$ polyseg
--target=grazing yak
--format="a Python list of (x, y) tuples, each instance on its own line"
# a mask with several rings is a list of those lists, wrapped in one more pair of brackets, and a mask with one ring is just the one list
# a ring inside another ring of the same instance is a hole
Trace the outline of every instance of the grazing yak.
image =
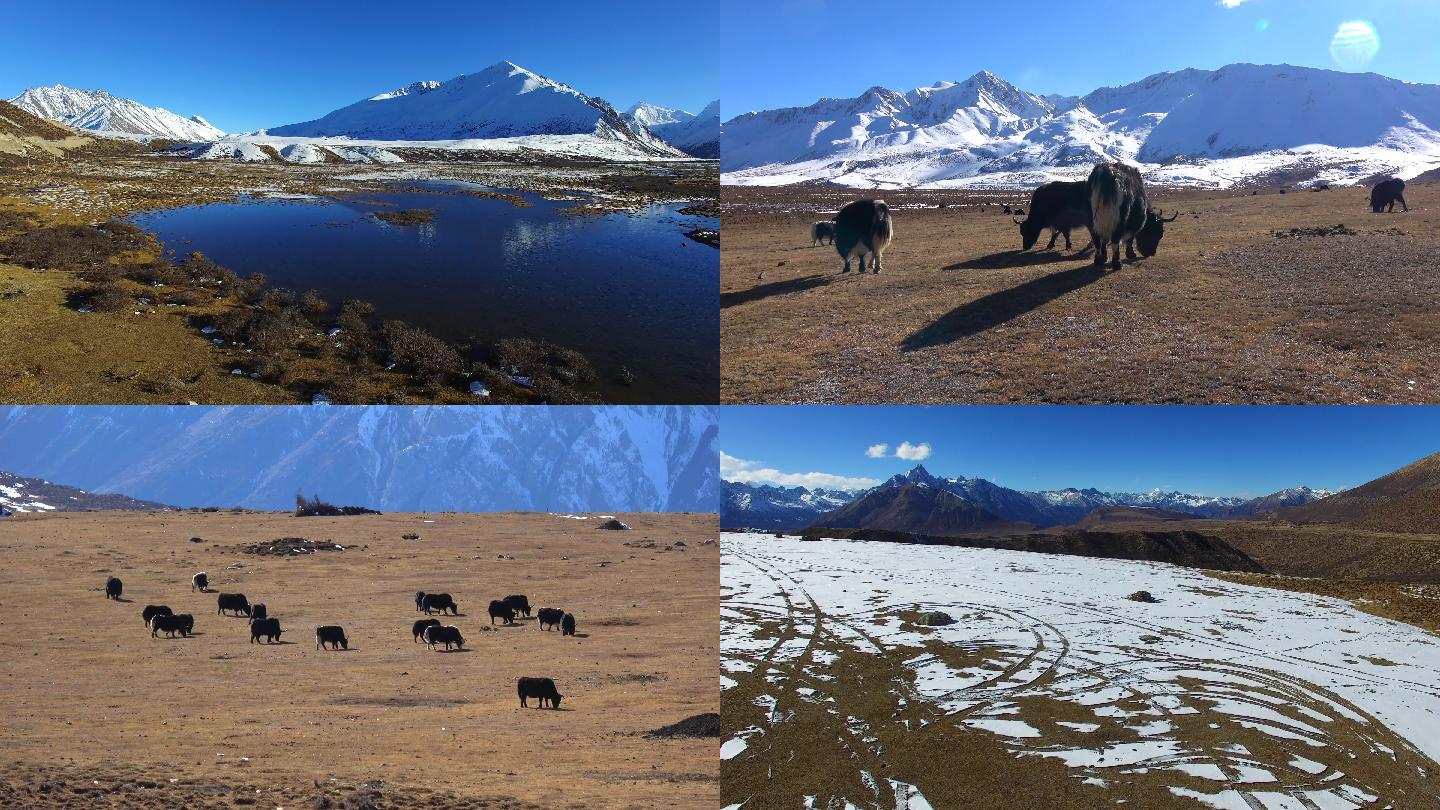
[(538, 698), (538, 707), (543, 708), (548, 699), (552, 708), (558, 708), (562, 697), (558, 692), (553, 680), (549, 678), (522, 677), (517, 680), (517, 690), (521, 707), (528, 707), (527, 698)]
[(251, 616), (251, 609), (245, 594), (237, 594), (219, 593), (217, 601), (217, 613), (232, 612), (237, 616)]
[(826, 239), (829, 239), (828, 244), (833, 245), (835, 241), (835, 222), (831, 220), (824, 220), (814, 222), (811, 227), (812, 245), (823, 244), (827, 244)]
[(550, 608), (541, 608), (538, 612), (538, 621), (542, 630), (552, 629), (560, 624), (566, 614), (562, 609)]
[(328, 644), (333, 649), (348, 649), (348, 640), (344, 633), (343, 628), (339, 626), (317, 626), (315, 633), (316, 637), (317, 650), (324, 648)]
[(147, 605), (142, 612), (142, 617), (146, 626), (149, 626), (151, 618), (157, 615), (172, 615), (173, 611), (169, 606), (163, 605)]
[(417, 591), (415, 595), (415, 607), (417, 612), (421, 611), (423, 606), (423, 601), (426, 594), (422, 591)]
[(532, 609), (526, 595), (511, 595), (505, 597), (503, 601), (507, 604), (519, 614), (529, 617)]
[(500, 618), (504, 620), (504, 624), (514, 624), (515, 612), (504, 600), (492, 600), (489, 605), (488, 611), (492, 626), (496, 618)]
[(1370, 202), (1373, 213), (1379, 213), (1386, 212), (1393, 213), (1394, 206), (1398, 201), (1402, 206), (1402, 210), (1408, 213), (1408, 206), (1403, 195), (1405, 184), (1403, 180), (1392, 177), (1378, 183), (1371, 191)]
[(168, 637), (173, 637), (177, 632), (183, 637), (188, 637), (193, 630), (194, 620), (190, 614), (171, 615), (167, 614), (158, 614), (151, 618), (149, 624), (152, 637), (156, 637), (158, 632), (165, 632)]
[(453, 643), (458, 649), (463, 649), (464, 640), (458, 627), (454, 625), (437, 626), (427, 627), (424, 633), (425, 641), (433, 650), (436, 644), (443, 643), (446, 650), (450, 650)]
[(112, 599), (119, 600), (123, 592), (123, 582), (118, 578), (110, 575), (105, 584), (105, 594), (107, 599)]
[(421, 595), (421, 609), (428, 615), (433, 611), (437, 611), (443, 614), (448, 611), (451, 615), (458, 615), (458, 606), (449, 593), (425, 593)]
[(1179, 215), (1164, 220), (1158, 211), (1149, 208), (1142, 177), (1137, 169), (1119, 162), (1096, 164), (1087, 182), (1091, 207), (1091, 236), (1096, 248), (1095, 267), (1106, 264), (1107, 250), (1111, 251), (1111, 268), (1117, 270), (1122, 266), (1119, 253), (1121, 241), (1125, 244), (1126, 259), (1136, 259), (1135, 246), (1145, 258), (1155, 255), (1164, 233), (1164, 223), (1173, 222)]
[(198, 589), (202, 593), (207, 592), (208, 586), (208, 575), (204, 572), (197, 572), (192, 577), (192, 592)]
[(566, 613), (561, 621), (562, 636), (575, 636), (576, 623), (575, 618), (572, 614)]
[(437, 619), (429, 618), (427, 619), (417, 620), (412, 627), (413, 642), (418, 643), (425, 632), (428, 628), (441, 626), (441, 622)]
[(835, 219), (835, 248), (844, 262), (843, 272), (849, 272), (852, 258), (859, 259), (859, 272), (863, 273), (866, 268), (866, 256), (870, 256), (872, 272), (879, 274), (883, 269), (882, 255), (893, 236), (893, 225), (887, 204), (882, 200), (859, 200), (841, 208)]
[(262, 603), (256, 603), (250, 606), (250, 617), (252, 621), (260, 619), (264, 619), (268, 617), (268, 611), (266, 605)]
[(1064, 234), (1066, 251), (1072, 249), (1071, 230), (1083, 228), (1090, 229), (1091, 205), (1089, 195), (1089, 184), (1085, 181), (1066, 182), (1056, 181), (1042, 185), (1033, 192), (1030, 203), (1029, 215), (1025, 220), (1013, 219), (1019, 226), (1022, 242), (1022, 250), (1031, 250), (1045, 228), (1051, 229), (1051, 238), (1045, 250), (1054, 249), (1058, 235)]
[(262, 635), (266, 638), (266, 643), (279, 642), (282, 632), (278, 618), (268, 618), (251, 622), (250, 626), (251, 636), (250, 643), (256, 643)]

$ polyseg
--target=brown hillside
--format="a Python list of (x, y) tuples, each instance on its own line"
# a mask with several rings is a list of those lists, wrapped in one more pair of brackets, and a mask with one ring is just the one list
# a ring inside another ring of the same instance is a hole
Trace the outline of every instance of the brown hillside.
[(814, 528), (803, 533), (806, 538), (842, 538), (873, 542), (886, 542), (952, 546), (968, 548), (987, 548), (1078, 556), (1163, 562), (1203, 569), (1259, 573), (1267, 570), (1246, 554), (1216, 536), (1183, 530), (1080, 531), (1066, 530), (1005, 535), (978, 534), (962, 535), (931, 535), (873, 529)]
[(75, 133), (61, 126), (41, 118), (4, 101), (0, 101), (0, 135), (25, 136), (51, 141), (59, 141), (73, 136)]
[[(1422, 492), (1440, 490), (1440, 453), (1430, 455), (1402, 468), (1356, 488), (1328, 497), (1307, 505), (1279, 510), (1269, 515), (1297, 523), (1336, 523), (1360, 521), (1375, 511)], [(1385, 512), (1377, 515), (1376, 522), (1391, 526), (1399, 514), (1418, 515), (1423, 506), (1403, 507), (1398, 513)], [(1418, 527), (1393, 528), (1388, 530), (1416, 532), (1434, 531), (1435, 519), (1432, 515), (1429, 529)]]
[(1378, 506), (1351, 522), (1354, 526), (1377, 531), (1440, 534), (1440, 488), (1422, 491)]
[(1161, 509), (1123, 506), (1097, 508), (1088, 513), (1080, 520), (1073, 524), (1073, 528), (1085, 530), (1100, 529), (1111, 529), (1141, 525), (1196, 520), (1196, 515)]

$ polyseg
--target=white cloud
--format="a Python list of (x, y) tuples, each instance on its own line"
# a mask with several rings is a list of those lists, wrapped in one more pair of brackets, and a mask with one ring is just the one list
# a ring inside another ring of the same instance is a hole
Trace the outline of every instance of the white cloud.
[(1219, 5), (1220, 5), (1226, 8), (1236, 8), (1247, 0), (1219, 0)]
[(800, 486), (812, 489), (816, 488), (854, 490), (870, 488), (880, 483), (879, 479), (843, 476), (820, 472), (788, 473), (772, 468), (760, 466), (760, 462), (749, 461), (731, 456), (721, 450), (721, 476), (724, 480), (741, 483), (768, 484), (791, 487)]
[(873, 459), (883, 458), (887, 456), (889, 448), (888, 444), (881, 443), (869, 446), (866, 451), (866, 456)]
[(902, 443), (895, 449), (895, 457), (910, 461), (920, 461), (929, 457), (932, 451), (930, 445), (922, 442), (918, 445), (914, 445), (907, 441)]

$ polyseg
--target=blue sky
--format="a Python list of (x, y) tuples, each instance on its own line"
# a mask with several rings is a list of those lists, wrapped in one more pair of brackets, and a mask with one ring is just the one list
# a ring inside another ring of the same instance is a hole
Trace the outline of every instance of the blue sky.
[(719, 57), (713, 16), (700, 5), (692, 15), (663, 2), (373, 2), (366, 0), (336, 4), (140, 4), (128, 11), (124, 3), (77, 0), (70, 2), (4, 3), (0, 26), (6, 33), (0, 53), (0, 97), (10, 98), (29, 86), (58, 84), (101, 89), (185, 115), (200, 114), (225, 131), (244, 131), (313, 119), (339, 107), (418, 80), (445, 80), (507, 60), (605, 99), (622, 110), (640, 100), (697, 111), (718, 96)]
[(722, 115), (727, 119), (751, 110), (806, 105), (821, 97), (854, 97), (875, 84), (905, 91), (941, 80), (962, 80), (984, 68), (1032, 92), (1080, 95), (1102, 86), (1127, 84), (1155, 73), (1188, 67), (1213, 68), (1237, 62), (1278, 63), (1337, 69), (1331, 55), (1331, 41), (1343, 22), (1367, 19), (1378, 33), (1380, 48), (1364, 69), (1409, 81), (1440, 83), (1440, 62), (1433, 43), (1440, 28), (1440, 3), (1433, 0), (1120, 0), (993, 2), (942, 0), (739, 0), (721, 5)]
[(816, 407), (722, 407), (721, 410), (722, 477), (731, 480), (751, 478), (790, 485), (856, 486), (878, 481), (922, 463), (935, 475), (979, 477), (1016, 489), (1035, 490), (1074, 487), (1136, 492), (1159, 488), (1208, 495), (1257, 496), (1300, 485), (1332, 489), (1359, 485), (1440, 450), (1440, 407), (1200, 407), (1176, 406), (1080, 407)]

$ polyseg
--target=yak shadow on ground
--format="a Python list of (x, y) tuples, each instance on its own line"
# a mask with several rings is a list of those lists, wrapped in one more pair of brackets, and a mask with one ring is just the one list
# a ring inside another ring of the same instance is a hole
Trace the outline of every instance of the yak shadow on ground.
[(905, 338), (900, 345), (902, 352), (911, 352), (943, 345), (984, 332), (1040, 307), (1066, 294), (1082, 288), (1102, 278), (1106, 273), (1105, 269), (1087, 264), (1073, 269), (1045, 276), (964, 304)]
[(945, 266), (944, 270), (973, 269), (1004, 269), (1034, 266), (1072, 261), (1087, 257), (1092, 250), (1092, 246), (1087, 246), (1074, 253), (1067, 253), (1056, 250), (1035, 250), (1029, 251), (1015, 250), (1003, 251)]
[(474, 652), (474, 648), (459, 648), (457, 649), (434, 649), (433, 652), (441, 654), (468, 653)]
[(773, 296), (805, 291), (830, 284), (835, 276), (817, 274), (764, 284), (744, 290), (720, 294), (720, 304), (722, 309), (764, 299)]

